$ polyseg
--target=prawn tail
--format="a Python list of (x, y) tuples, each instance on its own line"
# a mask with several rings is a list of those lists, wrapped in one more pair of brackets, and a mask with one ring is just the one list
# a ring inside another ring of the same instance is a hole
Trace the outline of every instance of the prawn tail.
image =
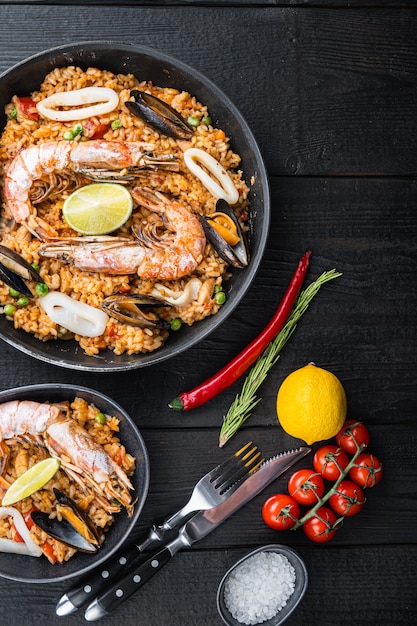
[(34, 236), (43, 241), (45, 241), (58, 238), (59, 235), (57, 231), (44, 220), (38, 216), (31, 215), (28, 219), (25, 224), (27, 228)]

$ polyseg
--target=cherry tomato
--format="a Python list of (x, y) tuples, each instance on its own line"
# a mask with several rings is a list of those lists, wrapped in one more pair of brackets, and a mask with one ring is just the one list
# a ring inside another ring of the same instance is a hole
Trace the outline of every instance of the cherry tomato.
[(317, 450), (313, 458), (313, 464), (316, 471), (321, 474), (322, 477), (330, 481), (336, 481), (340, 476), (343, 470), (347, 467), (349, 460), (347, 454), (340, 448), (334, 445), (325, 445)]
[(338, 486), (335, 493), (329, 499), (329, 503), (337, 515), (340, 515), (346, 517), (355, 515), (360, 512), (366, 500), (363, 492), (360, 486), (353, 482), (348, 480), (342, 480)]
[(344, 424), (341, 430), (337, 433), (336, 438), (337, 445), (343, 449), (344, 451), (353, 455), (362, 444), (365, 448), (369, 445), (370, 437), (369, 432), (365, 425), (362, 422), (354, 420), (347, 420)]
[(299, 469), (290, 478), (288, 482), (288, 490), (290, 494), (298, 503), (308, 505), (316, 504), (321, 497), (323, 496), (325, 488), (324, 482), (319, 473), (316, 473), (310, 469)]
[(275, 494), (266, 500), (262, 508), (262, 516), (265, 523), (270, 527), (276, 530), (286, 530), (292, 528), (298, 520), (300, 513), (300, 509), (298, 504), (292, 497), (287, 494)]
[(349, 471), (349, 475), (351, 479), (363, 488), (367, 488), (372, 487), (379, 483), (383, 475), (382, 463), (374, 455), (367, 453), (362, 453), (357, 458), (354, 465)]
[(335, 535), (342, 521), (338, 520), (334, 512), (327, 507), (323, 506), (317, 510), (315, 514), (304, 522), (303, 526), (304, 532), (308, 538), (317, 543), (325, 543), (331, 540)]

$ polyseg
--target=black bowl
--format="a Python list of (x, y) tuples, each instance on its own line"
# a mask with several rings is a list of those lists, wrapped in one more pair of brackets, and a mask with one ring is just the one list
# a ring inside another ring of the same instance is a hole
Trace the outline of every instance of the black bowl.
[(187, 90), (208, 107), (214, 124), (224, 129), (232, 141), (232, 147), (242, 158), (242, 167), (246, 181), (251, 183), (250, 201), (254, 222), (250, 245), (251, 249), (251, 263), (245, 270), (236, 270), (227, 284), (227, 302), (218, 313), (190, 327), (183, 327), (179, 333), (172, 333), (165, 345), (154, 353), (134, 355), (116, 355), (110, 351), (102, 352), (98, 357), (86, 356), (75, 341), (56, 341), (42, 342), (21, 330), (16, 330), (5, 316), (0, 316), (0, 338), (25, 353), (52, 364), (73, 369), (102, 372), (134, 369), (158, 363), (180, 353), (194, 345), (214, 331), (231, 313), (245, 295), (256, 274), (266, 246), (270, 217), (270, 203), (268, 179), (262, 158), (254, 137), (242, 116), (222, 91), (197, 71), (181, 62), (152, 49), (113, 42), (94, 41), (70, 44), (51, 49), (31, 57), (8, 70), (0, 76), (0, 128), (5, 124), (4, 106), (14, 94), (25, 95), (39, 88), (44, 76), (54, 68), (75, 64), (85, 69), (92, 66), (118, 73), (133, 73), (137, 78), (150, 79), (157, 85)]
[(147, 451), (143, 440), (135, 424), (126, 412), (116, 403), (105, 395), (91, 389), (75, 385), (50, 383), (20, 387), (0, 392), (0, 404), (12, 400), (31, 400), (41, 402), (53, 402), (72, 401), (76, 396), (96, 405), (104, 413), (116, 416), (120, 421), (120, 439), (127, 449), (136, 459), (136, 468), (131, 480), (135, 490), (136, 502), (133, 516), (129, 518), (124, 511), (117, 515), (106, 536), (104, 543), (96, 554), (76, 553), (67, 563), (51, 565), (43, 555), (39, 558), (3, 553), (0, 560), (0, 576), (29, 583), (43, 583), (68, 579), (83, 574), (102, 563), (112, 555), (125, 541), (131, 532), (137, 521), (147, 497), (149, 482), (149, 463)]
[(288, 599), (285, 605), (277, 612), (275, 616), (260, 623), (264, 626), (279, 626), (284, 623), (287, 619), (295, 610), (304, 596), (308, 583), (308, 573), (304, 562), (295, 550), (287, 546), (279, 544), (272, 544), (260, 547), (252, 551), (241, 558), (229, 569), (223, 577), (219, 585), (217, 593), (217, 606), (219, 614), (223, 621), (228, 626), (241, 626), (241, 622), (234, 618), (227, 608), (224, 596), (226, 581), (232, 572), (255, 554), (267, 552), (273, 552), (279, 554), (288, 559), (295, 572), (295, 580), (293, 593)]

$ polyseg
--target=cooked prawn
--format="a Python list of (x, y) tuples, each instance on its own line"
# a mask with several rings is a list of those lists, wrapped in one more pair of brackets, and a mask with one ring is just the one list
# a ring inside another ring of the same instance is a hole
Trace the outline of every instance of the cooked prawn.
[(42, 403), (26, 400), (20, 401), (16, 400), (0, 404), (0, 442), (6, 440), (14, 438), (33, 436), (41, 441), (51, 454), (60, 458), (62, 468), (73, 478), (85, 487), (85, 481), (92, 485), (96, 497), (107, 510), (112, 511), (119, 509), (111, 502), (115, 499), (130, 510), (132, 503), (130, 491), (133, 487), (129, 479), (121, 467), (107, 454), (102, 446), (93, 441), (85, 429), (76, 421), (66, 414), (66, 407), (61, 404), (52, 404)]
[(20, 447), (16, 455), (14, 464), (16, 475), (19, 477), (28, 469), (29, 465), (29, 453), (26, 448)]
[(167, 237), (152, 241), (148, 238), (139, 237), (139, 241), (111, 236), (71, 238), (52, 242), (41, 245), (39, 252), (44, 256), (58, 258), (83, 270), (113, 274), (130, 274), (137, 273), (140, 278), (149, 279), (172, 280), (180, 278), (191, 273), (202, 260), (206, 243), (206, 239), (200, 222), (190, 209), (174, 200), (170, 200), (161, 193), (135, 188), (132, 192), (135, 201), (155, 213), (162, 215), (164, 224), (170, 232)]
[(10, 165), (6, 173), (4, 184), (5, 194), (12, 216), (17, 222), (25, 225), (32, 234), (41, 239), (55, 238), (59, 235), (54, 228), (36, 214), (36, 210), (31, 201), (30, 191), (36, 181), (56, 173), (70, 174), (78, 172), (93, 180), (105, 180), (112, 179), (126, 180), (126, 175), (133, 177), (139, 171), (146, 168), (151, 169), (163, 168), (177, 170), (178, 162), (174, 155), (155, 156), (153, 144), (116, 141), (93, 140), (82, 142), (65, 140), (34, 145), (20, 151)]

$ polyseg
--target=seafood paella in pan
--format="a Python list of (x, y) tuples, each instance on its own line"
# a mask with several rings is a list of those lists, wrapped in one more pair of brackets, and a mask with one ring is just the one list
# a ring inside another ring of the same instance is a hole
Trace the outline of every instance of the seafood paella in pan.
[(52, 579), (62, 579), (87, 571), (109, 557), (127, 537), (136, 523), (146, 499), (149, 481), (149, 462), (144, 442), (130, 417), (113, 400), (98, 392), (76, 385), (44, 384), (27, 386), (0, 392), (0, 575), (29, 582), (45, 582)]
[[(93, 356), (110, 349), (115, 355), (149, 353), (162, 347), (172, 332), (216, 314), (226, 301), (225, 287), (232, 268), (242, 271), (251, 263), (247, 235), (250, 220), (249, 187), (240, 166), (240, 156), (233, 151), (225, 131), (213, 124), (208, 108), (188, 92), (156, 85), (149, 80), (139, 80), (134, 74), (118, 74), (92, 67), (69, 66), (55, 69), (46, 75), (38, 91), (26, 95), (16, 94), (5, 107), (7, 122), (0, 139), (1, 224), (0, 237), (0, 310), (11, 324), (45, 342), (61, 339), (75, 339), (86, 355)], [(93, 184), (100, 191), (124, 187), (130, 202), (124, 221), (113, 230), (77, 228), (68, 216), (70, 206), (84, 204), (78, 190), (88, 188), (94, 193)]]

